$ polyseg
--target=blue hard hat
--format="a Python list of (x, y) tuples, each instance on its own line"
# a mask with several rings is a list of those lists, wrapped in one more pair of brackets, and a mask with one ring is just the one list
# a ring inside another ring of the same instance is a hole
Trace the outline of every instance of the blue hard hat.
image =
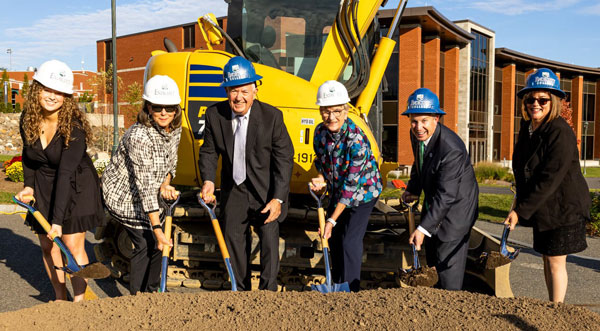
[(439, 100), (436, 94), (430, 90), (426, 88), (419, 88), (412, 93), (409, 97), (407, 103), (407, 110), (401, 114), (408, 116), (411, 114), (432, 114), (443, 115), (447, 114), (440, 108)]
[(223, 82), (220, 86), (222, 87), (237, 86), (243, 85), (260, 80), (262, 76), (256, 74), (255, 70), (251, 62), (240, 56), (237, 56), (230, 59), (225, 65), (223, 69)]
[(528, 92), (533, 90), (537, 90), (542, 89), (554, 94), (563, 99), (566, 95), (565, 92), (560, 89), (560, 82), (558, 78), (550, 69), (545, 68), (541, 68), (536, 71), (528, 76), (526, 80), (526, 86), (517, 93), (517, 97), (522, 97)]

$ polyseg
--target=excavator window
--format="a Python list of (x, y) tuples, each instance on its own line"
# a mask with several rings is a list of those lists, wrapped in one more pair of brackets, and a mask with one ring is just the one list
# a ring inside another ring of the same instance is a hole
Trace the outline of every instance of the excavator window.
[(229, 6), (227, 32), (246, 55), (250, 61), (277, 68), (305, 79), (309, 80), (314, 70), (331, 26), (335, 19), (339, 6), (339, 0), (244, 0), (232, 0)]

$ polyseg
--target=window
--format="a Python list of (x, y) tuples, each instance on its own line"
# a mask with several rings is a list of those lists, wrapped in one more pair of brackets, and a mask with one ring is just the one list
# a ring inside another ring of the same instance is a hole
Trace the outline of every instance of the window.
[(108, 41), (106, 42), (105, 43), (105, 65), (104, 70), (107, 71), (108, 71), (109, 66), (112, 64), (112, 41)]
[(183, 41), (183, 47), (184, 49), (191, 48), (195, 48), (195, 25), (189, 25), (183, 27), (183, 32), (184, 36)]

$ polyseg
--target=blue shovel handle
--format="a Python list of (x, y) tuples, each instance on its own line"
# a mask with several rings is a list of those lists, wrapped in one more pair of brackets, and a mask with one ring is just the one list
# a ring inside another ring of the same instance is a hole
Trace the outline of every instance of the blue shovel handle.
[[(66, 246), (59, 237), (53, 236), (52, 240), (55, 242), (64, 255), (66, 259), (66, 266), (60, 269), (68, 273), (74, 273), (79, 271), (83, 268), (78, 265), (75, 259), (71, 253)], [(48, 233), (50, 232), (51, 226), (42, 214), (38, 211), (32, 206), (17, 199), (13, 196), (12, 198), (13, 202), (26, 209), (31, 213), (38, 222), (44, 229)]]

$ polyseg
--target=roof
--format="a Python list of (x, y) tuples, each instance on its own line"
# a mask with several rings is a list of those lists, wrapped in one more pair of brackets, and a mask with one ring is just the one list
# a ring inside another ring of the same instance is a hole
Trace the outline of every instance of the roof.
[(562, 76), (577, 76), (582, 75), (594, 79), (600, 79), (600, 68), (594, 68), (565, 63), (537, 57), (506, 48), (496, 48), (495, 53), (496, 66), (502, 67), (509, 64), (514, 64), (525, 69), (524, 71), (534, 68), (548, 68), (556, 72), (560, 72)]
[[(475, 37), (475, 36), (461, 28), (443, 15), (432, 6), (414, 7), (405, 9), (400, 21), (400, 29), (403, 26), (420, 25), (424, 36), (439, 36), (445, 44), (455, 44), (463, 47), (470, 43)], [(379, 10), (379, 19), (382, 20), (388, 18), (392, 19), (395, 12), (394, 8), (389, 10)]]

